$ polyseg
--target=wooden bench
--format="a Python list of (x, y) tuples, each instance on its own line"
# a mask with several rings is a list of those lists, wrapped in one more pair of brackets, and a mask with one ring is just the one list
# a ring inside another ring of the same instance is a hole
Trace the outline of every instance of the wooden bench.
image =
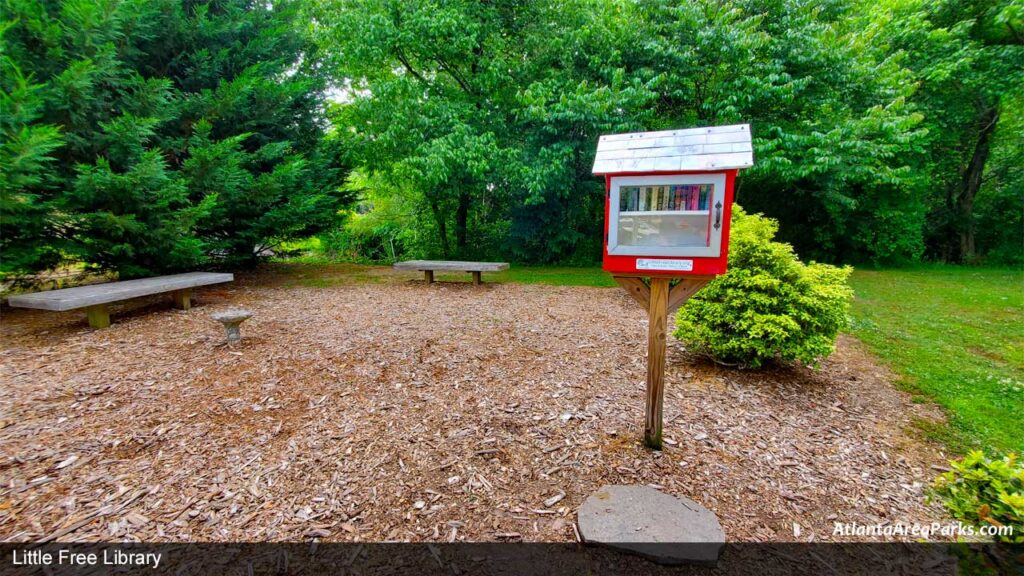
[(97, 329), (109, 327), (110, 321), (107, 304), (139, 297), (163, 293), (171, 293), (174, 308), (188, 310), (191, 306), (191, 290), (196, 287), (233, 281), (233, 275), (228, 273), (193, 272), (181, 274), (89, 285), (20, 295), (13, 295), (8, 298), (10, 306), (14, 307), (61, 311), (85, 308), (90, 326)]
[(393, 268), (401, 270), (423, 271), (426, 283), (434, 283), (434, 271), (447, 271), (468, 272), (472, 273), (473, 283), (478, 285), (482, 283), (481, 272), (496, 272), (509, 269), (509, 264), (502, 262), (478, 262), (456, 261), (436, 261), (415, 260), (395, 263)]

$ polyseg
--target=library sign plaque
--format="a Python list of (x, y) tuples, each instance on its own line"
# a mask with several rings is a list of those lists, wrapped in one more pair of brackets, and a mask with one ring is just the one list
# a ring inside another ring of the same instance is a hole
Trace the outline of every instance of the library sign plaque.
[(648, 355), (645, 443), (652, 448), (661, 448), (663, 388), (668, 315), (714, 277), (726, 272), (730, 222), (735, 180), (738, 170), (754, 165), (749, 124), (736, 125), (639, 133), (604, 135), (599, 139), (593, 174), (605, 176), (607, 198), (606, 203), (603, 266), (628, 293), (649, 312)]

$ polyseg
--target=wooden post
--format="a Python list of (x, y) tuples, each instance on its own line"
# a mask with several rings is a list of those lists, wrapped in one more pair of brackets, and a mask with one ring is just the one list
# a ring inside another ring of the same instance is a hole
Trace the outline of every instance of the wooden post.
[(99, 305), (88, 306), (86, 309), (87, 318), (90, 326), (95, 329), (102, 329), (110, 326), (110, 321), (109, 312), (106, 304), (97, 304)]
[(182, 310), (189, 310), (191, 307), (191, 297), (192, 289), (175, 290), (171, 294), (174, 308)]
[(481, 272), (479, 271), (473, 271), (472, 273), (473, 283), (474, 285), (478, 285), (482, 284), (481, 276)]
[(649, 321), (647, 370), (646, 413), (644, 440), (647, 446), (656, 449), (662, 449), (662, 439), (664, 381), (669, 313), (675, 310), (714, 277), (708, 276), (693, 276), (680, 279), (674, 287), (670, 287), (671, 278), (663, 277), (651, 277), (648, 285), (638, 276), (613, 276), (617, 283), (648, 312)]
[(664, 384), (669, 286), (669, 278), (654, 278), (650, 279), (648, 351), (647, 364), (646, 413), (644, 440), (648, 447), (660, 450), (662, 446), (662, 431)]
[(424, 276), (425, 282), (429, 284), (434, 282), (434, 274), (433, 270), (424, 270)]

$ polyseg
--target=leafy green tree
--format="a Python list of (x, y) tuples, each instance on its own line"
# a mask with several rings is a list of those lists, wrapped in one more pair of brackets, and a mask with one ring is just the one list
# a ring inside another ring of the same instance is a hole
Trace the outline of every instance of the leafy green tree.
[[(1000, 160), (1001, 191), (1014, 187), (1020, 200), (1020, 172), (1012, 169), (1011, 164), (1020, 155), (1020, 132), (996, 140), (1008, 107), (1020, 102), (1019, 93), (1024, 81), (1024, 5), (1018, 0), (943, 0), (902, 2), (882, 11), (880, 26), (891, 39), (892, 48), (906, 54), (906, 65), (912, 69), (921, 87), (912, 99), (925, 115), (927, 132), (925, 169), (929, 179), (929, 249), (932, 256), (941, 260), (971, 262), (978, 257), (977, 240), (979, 219), (975, 209), (985, 185), (990, 160), (995, 156)], [(986, 229), (1011, 227), (1020, 221), (1020, 201), (994, 221), (986, 220)]]
[(1021, 136), (1024, 132), (1024, 94), (1010, 94), (1002, 99), (999, 125), (993, 137), (992, 149), (974, 208), (976, 246), (977, 254), (990, 262), (999, 264), (1024, 265), (1024, 148), (1021, 144)]
[(387, 177), (393, 189), (416, 189), (437, 243), (424, 249), (444, 256), (503, 252), (521, 260), (550, 261), (571, 258), (586, 240), (585, 261), (599, 257), (600, 210), (603, 205), (603, 188), (589, 173), (595, 139), (601, 131), (638, 127), (631, 112), (650, 99), (616, 68), (614, 51), (606, 43), (612, 22), (586, 2), (556, 8), (542, 2), (516, 1), (450, 3), (328, 0), (319, 4), (317, 15), (322, 46), (337, 49), (336, 74), (347, 87), (349, 100), (339, 106), (335, 118), (341, 136), (367, 170)]
[(783, 2), (774, 0), (673, 2), (666, 0), (649, 0), (635, 5), (642, 41), (633, 42), (638, 71), (658, 78), (657, 128), (751, 122), (754, 139), (756, 166), (743, 172), (738, 182), (738, 199), (749, 207), (779, 220), (782, 238), (793, 243), (802, 254), (823, 261), (886, 261), (914, 259), (921, 253), (924, 206), (914, 194), (913, 160), (923, 133), (918, 128), (921, 118), (906, 103), (914, 88), (908, 71), (895, 59), (873, 49), (873, 41), (856, 18), (858, 6), (845, 2)]
[(480, 196), (502, 153), (495, 134), (502, 120), (488, 98), (500, 86), (504, 23), (501, 5), (457, 1), (440, 6), (430, 2), (353, 1), (341, 0), (321, 3), (316, 17), (322, 44), (335, 50), (336, 74), (349, 82), (346, 89), (350, 102), (338, 109), (335, 121), (340, 127), (338, 138), (353, 149), (353, 155), (370, 171), (402, 186), (415, 188), (432, 217), (442, 255), (452, 254), (450, 226), (454, 228), (455, 250), (464, 254), (469, 246), (470, 213)]
[[(753, 123), (758, 164), (740, 180), (744, 201), (780, 219), (784, 237), (818, 259), (887, 261), (916, 258), (923, 249), (924, 204), (916, 194), (918, 179), (910, 168), (921, 138), (920, 117), (906, 104), (913, 87), (909, 71), (859, 37), (865, 25), (845, 3), (779, 2), (579, 1), (560, 5), (522, 0), (487, 3), (450, 3), (335, 0), (322, 0), (314, 16), (322, 47), (337, 50), (334, 71), (348, 95), (334, 119), (348, 146), (360, 152), (353, 161), (420, 191), (442, 255), (450, 254), (449, 230), (454, 222), (456, 252), (491, 250), (525, 261), (592, 261), (599, 258), (604, 195), (600, 181), (590, 174), (596, 138), (603, 133), (749, 121)], [(483, 237), (485, 232), (506, 235), (502, 243)], [(466, 227), (473, 227), (478, 234), (470, 243)]]

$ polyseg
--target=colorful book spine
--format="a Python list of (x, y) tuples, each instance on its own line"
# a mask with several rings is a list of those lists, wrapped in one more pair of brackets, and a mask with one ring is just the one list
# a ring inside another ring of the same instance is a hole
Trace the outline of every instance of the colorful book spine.
[(713, 184), (690, 184), (688, 185), (638, 186), (625, 186), (620, 188), (619, 210), (623, 212), (644, 211), (708, 211), (711, 202), (713, 193)]

